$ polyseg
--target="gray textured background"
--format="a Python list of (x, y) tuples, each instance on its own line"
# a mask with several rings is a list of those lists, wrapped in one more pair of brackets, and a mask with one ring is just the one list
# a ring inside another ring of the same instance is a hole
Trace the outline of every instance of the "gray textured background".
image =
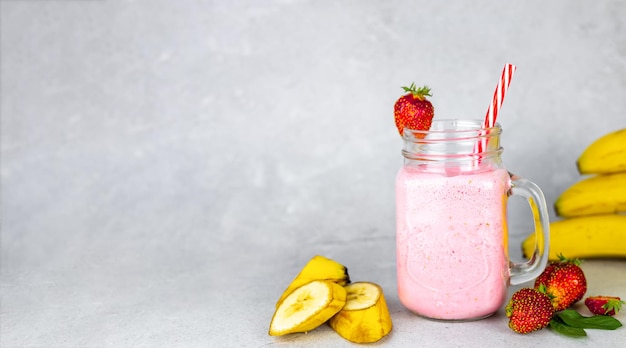
[[(381, 282), (394, 309), (401, 310), (394, 293), (394, 176), (401, 163), (401, 142), (393, 123), (392, 103), (402, 94), (400, 86), (414, 82), (431, 86), (437, 117), (483, 118), (504, 62), (518, 66), (499, 120), (503, 127), (504, 160), (508, 169), (541, 185), (550, 207), (560, 192), (579, 179), (574, 162), (587, 144), (604, 133), (626, 126), (626, 2), (622, 1), (336, 1), (123, 1), (1, 0), (1, 139), (2, 221), (1, 250), (2, 301), (0, 340), (1, 346), (193, 346), (197, 345), (250, 346), (278, 343), (265, 335), (275, 300), (300, 267), (315, 253), (332, 257), (348, 265), (356, 279)], [(511, 217), (515, 242), (527, 234), (526, 206), (513, 202)], [(323, 329), (321, 336), (334, 344), (342, 341)]]

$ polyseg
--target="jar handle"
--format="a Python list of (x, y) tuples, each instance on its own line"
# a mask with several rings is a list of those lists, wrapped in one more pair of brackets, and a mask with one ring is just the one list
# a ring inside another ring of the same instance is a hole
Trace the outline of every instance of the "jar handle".
[(549, 252), (549, 218), (546, 201), (540, 188), (534, 183), (528, 180), (509, 173), (511, 180), (511, 187), (510, 194), (525, 197), (529, 203), (534, 220), (534, 227), (535, 245), (532, 255), (528, 255), (528, 261), (519, 263), (511, 263), (510, 268), (510, 284), (515, 285), (529, 281), (539, 276), (543, 271), (547, 265)]

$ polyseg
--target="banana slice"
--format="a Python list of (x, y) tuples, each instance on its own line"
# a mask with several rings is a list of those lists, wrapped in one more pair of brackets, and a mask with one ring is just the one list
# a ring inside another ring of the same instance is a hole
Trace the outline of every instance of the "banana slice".
[(345, 286), (347, 293), (347, 300), (346, 304), (340, 312), (330, 319), (329, 324), (340, 336), (352, 342), (359, 343), (369, 343), (378, 341), (389, 333), (392, 328), (392, 324), (391, 317), (384, 296), (382, 289), (379, 285), (368, 282), (356, 282), (349, 285)]
[(327, 280), (332, 281), (342, 286), (350, 283), (347, 267), (335, 261), (319, 255), (316, 255), (308, 262), (283, 293), (277, 302), (275, 307), (279, 307), (282, 301), (293, 291), (303, 285), (315, 280)]
[(306, 284), (298, 288), (289, 294), (280, 304), (276, 310), (271, 321), (268, 335), (279, 336), (291, 333), (311, 331), (327, 321), (334, 315), (340, 311), (346, 303), (346, 291), (342, 286), (331, 281), (317, 280)]

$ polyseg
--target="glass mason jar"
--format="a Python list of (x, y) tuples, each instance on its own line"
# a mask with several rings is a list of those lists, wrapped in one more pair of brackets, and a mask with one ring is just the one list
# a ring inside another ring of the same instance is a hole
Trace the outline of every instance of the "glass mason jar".
[[(424, 317), (443, 320), (472, 320), (491, 316), (505, 303), (508, 286), (531, 280), (539, 275), (547, 264), (549, 241), (549, 220), (545, 199), (539, 187), (528, 180), (514, 176), (506, 170), (501, 161), (502, 148), (500, 144), (501, 126), (497, 124), (490, 128), (484, 128), (479, 120), (434, 120), (429, 131), (404, 130), (403, 164), (396, 178), (396, 246), (398, 292), (401, 303), (412, 312)], [(536, 238), (544, 238), (544, 247), (540, 251), (537, 246), (527, 262), (513, 263), (508, 257), (507, 198), (519, 194), (527, 199), (533, 212)]]

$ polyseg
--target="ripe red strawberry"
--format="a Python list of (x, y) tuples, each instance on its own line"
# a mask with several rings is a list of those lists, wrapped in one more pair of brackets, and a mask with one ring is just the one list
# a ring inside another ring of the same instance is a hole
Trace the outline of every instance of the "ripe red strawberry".
[(586, 298), (584, 303), (587, 307), (593, 314), (600, 315), (606, 315), (613, 316), (621, 310), (622, 304), (625, 304), (626, 302), (622, 301), (619, 297), (603, 296), (591, 296)]
[(570, 260), (559, 254), (560, 261), (556, 262), (551, 262), (536, 280), (534, 286), (536, 290), (541, 285), (546, 286), (546, 294), (551, 298), (555, 311), (560, 311), (568, 308), (576, 302), (582, 299), (587, 289), (587, 285), (585, 276), (580, 266), (580, 259)]
[(399, 98), (394, 105), (394, 114), (396, 126), (401, 136), (403, 135), (404, 128), (408, 128), (414, 130), (429, 130), (434, 116), (434, 109), (431, 103), (424, 97), (431, 96), (430, 89), (426, 85), (417, 89), (413, 82), (409, 87), (402, 87), (407, 94)]
[(558, 266), (561, 262), (549, 262), (543, 272), (535, 279), (535, 283), (534, 287), (537, 289), (540, 284), (545, 284), (549, 281), (548, 280), (554, 271)]
[(509, 327), (515, 332), (523, 334), (539, 330), (547, 326), (550, 322), (554, 315), (554, 309), (548, 295), (536, 289), (530, 288), (522, 288), (514, 293), (505, 308), (506, 315), (509, 319)]

